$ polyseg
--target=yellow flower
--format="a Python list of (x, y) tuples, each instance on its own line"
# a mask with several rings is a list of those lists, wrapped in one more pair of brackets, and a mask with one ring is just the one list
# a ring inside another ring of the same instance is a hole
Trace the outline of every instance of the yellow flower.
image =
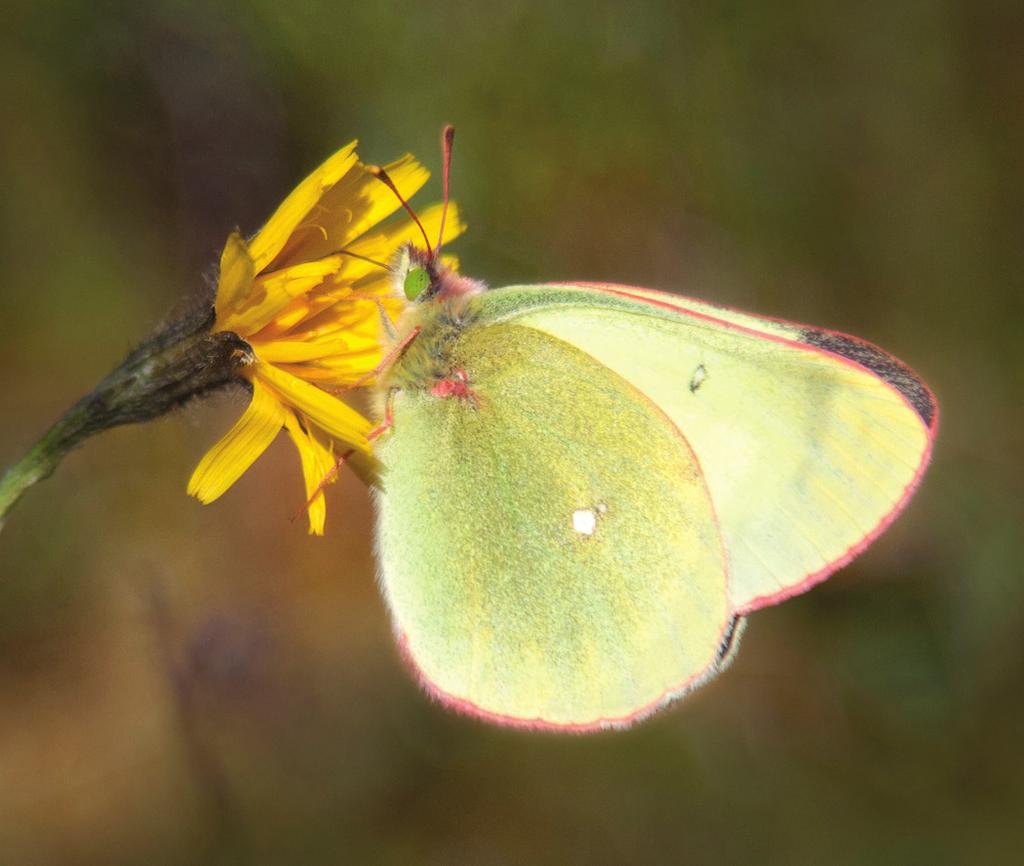
[[(350, 454), (357, 465), (371, 465), (370, 421), (331, 393), (366, 382), (382, 359), (383, 315), (395, 319), (406, 303), (392, 289), (390, 273), (375, 262), (387, 262), (404, 242), (424, 243), (419, 230), (408, 216), (376, 227), (401, 207), (396, 196), (357, 158), (354, 142), (333, 155), (293, 191), (256, 235), (246, 242), (237, 231), (229, 237), (221, 257), (214, 330), (235, 332), (250, 346), (242, 371), (253, 387), (251, 403), (236, 424), (202, 459), (189, 481), (188, 492), (206, 504), (220, 497), (249, 467), (284, 428), (299, 452), (309, 506), (310, 533), (322, 534), (326, 511), (322, 484), (336, 464), (336, 454)], [(426, 181), (430, 174), (410, 154), (383, 168), (407, 201)], [(419, 215), (428, 236), (435, 238), (440, 228), (441, 205), (434, 205)], [(446, 222), (446, 239), (454, 238), (465, 229), (452, 202)]]

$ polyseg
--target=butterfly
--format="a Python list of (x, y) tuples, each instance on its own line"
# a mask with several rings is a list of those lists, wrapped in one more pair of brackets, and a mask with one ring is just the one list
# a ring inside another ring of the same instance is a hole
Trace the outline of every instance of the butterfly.
[[(579, 732), (628, 726), (706, 682), (730, 664), (748, 614), (807, 590), (863, 552), (905, 506), (927, 467), (937, 424), (937, 404), (929, 388), (908, 366), (870, 343), (833, 331), (767, 318), (660, 291), (601, 283), (554, 283), (491, 288), (446, 269), (428, 242), (401, 250), (394, 281), (409, 303), (397, 322), (374, 390), (378, 417), (374, 448), (386, 471), (376, 495), (381, 583), (402, 651), (432, 695), (458, 710), (505, 725)], [(446, 197), (452, 135), (446, 132), (445, 193)]]

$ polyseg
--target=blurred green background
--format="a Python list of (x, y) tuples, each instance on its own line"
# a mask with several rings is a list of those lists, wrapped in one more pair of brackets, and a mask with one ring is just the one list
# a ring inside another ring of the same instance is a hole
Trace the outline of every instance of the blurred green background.
[(233, 226), (252, 231), (305, 172), (354, 136), (371, 162), (412, 150), (436, 170), (441, 124), (458, 126), (453, 184), (471, 227), (456, 247), (466, 272), (496, 285), (559, 278), (623, 280), (859, 334), (900, 355), (933, 385), (944, 412), (933, 465), (910, 508), (867, 554), (810, 594), (753, 616), (735, 667), (679, 705), (628, 732), (565, 738), (496, 729), (433, 706), (401, 666), (374, 582), (371, 503), (351, 475), (331, 491), (327, 538), (306, 537), (296, 454), (282, 440), (217, 504), (203, 508), (183, 492), (195, 462), (236, 417), (245, 398), (230, 393), (143, 427), (120, 428), (89, 442), (23, 501), (0, 536), (0, 863), (13, 864), (1018, 863), (1024, 843), (1024, 650), (1021, 285), (1024, 268), (1024, 9), (1015, 2), (547, 3), (155, 2), (13, 1), (0, 31), (0, 154), (1, 464), (13, 460), (132, 346), (197, 292)]

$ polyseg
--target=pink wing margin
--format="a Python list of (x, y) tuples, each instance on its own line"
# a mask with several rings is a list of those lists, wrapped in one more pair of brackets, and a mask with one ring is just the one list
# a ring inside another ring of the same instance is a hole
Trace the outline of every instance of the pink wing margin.
[(621, 730), (647, 718), (698, 687), (717, 673), (719, 669), (713, 665), (676, 686), (668, 688), (654, 700), (630, 713), (620, 717), (601, 718), (581, 723), (554, 723), (541, 718), (522, 718), (491, 712), (466, 699), (452, 695), (439, 687), (420, 669), (408, 645), (407, 635), (400, 633), (396, 636), (400, 656), (427, 694), (442, 705), (462, 715), (505, 727), (527, 730), (564, 733), (587, 734), (610, 730)]
[[(901, 361), (868, 341), (837, 331), (808, 326), (778, 318), (759, 316), (719, 305), (721, 310), (781, 325), (794, 332), (791, 338), (741, 325), (689, 307), (685, 296), (636, 287), (607, 283), (574, 282), (561, 284), (610, 294), (659, 307), (731, 330), (806, 350), (812, 350), (841, 363), (869, 373), (889, 386), (920, 420), (927, 433), (927, 445), (914, 475), (891, 510), (868, 532), (822, 569), (806, 575), (778, 592), (758, 597), (734, 612), (738, 615), (745, 615), (805, 592), (848, 564), (881, 535), (904, 509), (918, 487), (930, 461), (939, 421), (938, 403), (932, 391), (915, 372)], [(692, 301), (706, 307), (709, 303)]]

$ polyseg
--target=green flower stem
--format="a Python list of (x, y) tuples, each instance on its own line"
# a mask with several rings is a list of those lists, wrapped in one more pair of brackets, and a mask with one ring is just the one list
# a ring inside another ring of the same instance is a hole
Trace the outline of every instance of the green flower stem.
[(123, 362), (57, 421), (53, 426), (0, 480), (0, 529), (10, 510), (27, 489), (50, 475), (68, 452), (90, 436), (115, 426), (154, 419), (194, 398), (239, 381), (238, 370), (249, 351), (246, 343), (235, 334), (227, 332), (210, 333), (214, 318), (212, 308), (203, 307), (160, 330), (128, 355)]

